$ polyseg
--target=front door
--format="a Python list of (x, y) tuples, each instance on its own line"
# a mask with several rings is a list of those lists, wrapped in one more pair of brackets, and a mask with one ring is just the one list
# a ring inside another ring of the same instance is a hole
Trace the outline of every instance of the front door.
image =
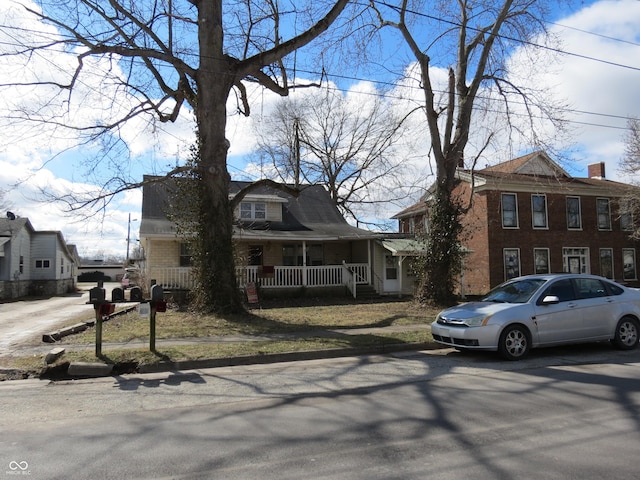
[(385, 255), (384, 278), (384, 291), (388, 293), (397, 292), (399, 291), (399, 267), (398, 258), (391, 255)]

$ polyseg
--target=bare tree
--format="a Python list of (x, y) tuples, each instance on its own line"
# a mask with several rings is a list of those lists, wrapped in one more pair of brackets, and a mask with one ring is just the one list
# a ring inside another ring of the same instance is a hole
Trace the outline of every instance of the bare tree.
[[(237, 98), (239, 113), (249, 115), (248, 83), (258, 84), (280, 95), (287, 95), (290, 88), (285, 60), (288, 55), (309, 43), (328, 30), (348, 4), (349, 0), (293, 2), (283, 8), (274, 0), (147, 0), (38, 0), (37, 5), (26, 0), (12, 0), (49, 27), (33, 34), (25, 43), (15, 45), (5, 54), (19, 57), (28, 69), (32, 62), (50, 52), (76, 52), (77, 63), (68, 67), (62, 65), (53, 75), (39, 74), (37, 80), (15, 84), (39, 89), (43, 101), (37, 110), (15, 109), (13, 121), (36, 121), (54, 128), (71, 128), (86, 135), (87, 142), (103, 141), (106, 151), (121, 141), (131, 121), (174, 122), (185, 107), (195, 113), (199, 143), (192, 174), (198, 183), (193, 196), (199, 225), (196, 235), (201, 252), (197, 275), (200, 308), (213, 311), (236, 311), (242, 308), (236, 284), (232, 242), (232, 211), (228, 196), (230, 179), (226, 163), (229, 144), (226, 138), (227, 102), (232, 94)], [(109, 200), (115, 193), (140, 185), (127, 179), (122, 162), (114, 162), (118, 171), (107, 176), (102, 190), (80, 198), (68, 195), (69, 206), (76, 208)], [(74, 104), (88, 100), (95, 102), (95, 115), (85, 125), (70, 113)], [(78, 98), (78, 92), (94, 84), (94, 99)], [(166, 177), (185, 172), (184, 168), (176, 167)], [(97, 161), (89, 167), (95, 171), (105, 167)], [(110, 94), (110, 99), (99, 96), (102, 89)]]
[[(456, 169), (465, 164), (472, 168), (480, 155), (492, 139), (493, 132), (488, 128), (486, 138), (475, 146), (475, 155), (471, 158), (465, 158), (465, 150), (469, 142), (473, 116), (482, 91), (483, 96), (493, 96), (503, 99), (507, 114), (515, 107), (509, 105), (516, 95), (519, 102), (518, 109), (529, 115), (531, 121), (544, 111), (537, 106), (535, 96), (508, 78), (506, 62), (515, 45), (528, 41), (543, 30), (544, 2), (536, 0), (464, 0), (430, 3), (406, 0), (389, 3), (371, 0), (371, 6), (376, 10), (381, 27), (396, 28), (414, 56), (419, 72), (419, 79), (424, 98), (424, 109), (436, 174), (436, 178), (431, 194), (426, 256), (419, 296), (438, 303), (452, 302), (457, 275), (460, 270), (462, 252), (460, 242), (462, 230), (460, 219), (465, 207), (463, 200), (452, 195), (456, 182)], [(448, 81), (443, 85), (438, 84), (436, 74), (441, 70), (434, 66), (435, 59), (442, 65), (454, 65), (448, 68)]]
[[(620, 163), (620, 170), (631, 178), (636, 180), (632, 182), (637, 186), (640, 182), (637, 175), (640, 174), (640, 119), (633, 117), (628, 120), (628, 129), (625, 135), (625, 148), (624, 155)], [(640, 205), (640, 188), (631, 188), (621, 199), (620, 211), (623, 227), (629, 231), (631, 237), (635, 239), (640, 239)]]
[(260, 123), (258, 135), (258, 154), (271, 162), (275, 172), (281, 181), (296, 184), (301, 180), (307, 183), (324, 185), (336, 205), (344, 215), (353, 218), (358, 224), (369, 223), (363, 217), (372, 206), (398, 200), (399, 189), (393, 188), (403, 171), (403, 158), (399, 158), (394, 149), (402, 134), (402, 121), (382, 95), (350, 93), (351, 98), (328, 86), (324, 91), (317, 92), (300, 99), (286, 99), (279, 103), (274, 113)]

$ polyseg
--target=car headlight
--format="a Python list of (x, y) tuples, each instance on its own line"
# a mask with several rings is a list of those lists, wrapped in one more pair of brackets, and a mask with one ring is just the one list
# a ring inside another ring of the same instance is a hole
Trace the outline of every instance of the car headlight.
[(482, 314), (484, 315), (479, 315), (466, 319), (464, 323), (467, 325), (471, 327), (484, 326), (487, 324), (491, 317), (491, 315), (486, 315)]

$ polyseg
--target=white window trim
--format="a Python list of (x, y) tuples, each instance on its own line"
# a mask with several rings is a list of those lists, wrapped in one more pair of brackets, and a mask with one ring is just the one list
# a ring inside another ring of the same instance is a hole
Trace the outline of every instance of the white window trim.
[[(518, 198), (516, 193), (507, 192), (503, 192), (501, 195), (501, 207), (500, 211), (502, 227), (504, 229), (519, 229), (519, 219), (518, 202)], [(513, 196), (515, 201), (515, 225), (510, 225), (506, 226), (504, 223), (504, 204), (503, 199), (505, 195)]]
[[(566, 211), (567, 229), (573, 231), (583, 231), (582, 214), (581, 201), (581, 197), (577, 196), (566, 196)], [(569, 213), (568, 204), (569, 206), (568, 199), (577, 199), (578, 203), (578, 215), (579, 227), (569, 227)]]
[[(609, 198), (603, 197), (597, 197), (596, 200), (596, 216), (597, 230), (602, 231), (611, 231), (612, 229), (611, 206), (611, 202)], [(600, 226), (599, 216), (600, 216), (599, 210), (598, 208), (598, 204), (600, 200), (607, 200), (608, 216), (608, 227), (604, 228)]]
[[(239, 215), (241, 220), (266, 220), (267, 214), (267, 206), (265, 202), (246, 201), (248, 202), (241, 202), (239, 208)], [(251, 207), (250, 217), (246, 216), (243, 216), (243, 212), (242, 205), (250, 205)], [(258, 217), (256, 215), (256, 206), (261, 204), (264, 208), (263, 213), (264, 211), (264, 216)]]
[(603, 276), (602, 273), (602, 251), (606, 251), (610, 252), (611, 256), (611, 272), (612, 276), (611, 279), (615, 279), (615, 263), (613, 260), (614, 257), (613, 248), (603, 247), (604, 248), (599, 248), (599, 256), (598, 258), (600, 263), (599, 268), (600, 266), (600, 275)]
[[(547, 199), (546, 194), (531, 194), (531, 212), (532, 228), (536, 230), (548, 230), (549, 228), (548, 210)], [(542, 197), (544, 200), (544, 212), (545, 226), (536, 226), (535, 224), (534, 197)]]
[[(569, 272), (568, 258), (570, 257), (579, 256), (585, 260), (583, 265), (586, 271), (579, 273), (587, 274), (591, 274), (590, 259), (590, 251), (589, 247), (562, 247), (563, 261), (563, 272)], [(577, 254), (572, 252), (567, 252), (570, 250), (582, 250), (584, 253)]]
[(548, 271), (545, 273), (551, 273), (551, 266), (550, 249), (548, 248), (535, 248), (533, 249), (534, 269), (534, 273), (537, 274), (536, 265), (535, 260), (536, 262), (536, 252), (539, 251), (545, 251), (546, 253), (547, 265)]
[[(34, 262), (34, 268), (41, 270), (53, 268), (52, 267), (53, 263), (50, 259), (40, 258), (36, 258)], [(38, 267), (38, 262), (42, 262), (42, 266)], [(45, 262), (49, 262), (47, 266), (43, 266)]]
[[(634, 248), (623, 248), (622, 250), (623, 268), (623, 280), (627, 281), (638, 280), (637, 264), (636, 249)], [(625, 251), (626, 253), (627, 251), (632, 252), (633, 256), (633, 260), (634, 272), (635, 274), (633, 278), (626, 278), (625, 274), (624, 269)]]
[[(503, 272), (505, 281), (509, 279), (514, 278), (521, 276), (521, 261), (520, 248), (503, 248)], [(517, 252), (517, 274), (514, 276), (508, 276), (507, 273), (506, 251), (513, 251)]]

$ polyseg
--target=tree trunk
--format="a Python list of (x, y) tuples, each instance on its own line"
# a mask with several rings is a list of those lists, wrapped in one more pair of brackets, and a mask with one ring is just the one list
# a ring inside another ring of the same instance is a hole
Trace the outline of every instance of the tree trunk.
[(449, 152), (447, 156), (441, 159), (438, 170), (439, 175), (436, 181), (434, 195), (429, 214), (429, 229), (427, 237), (428, 254), (425, 263), (425, 269), (418, 295), (422, 301), (428, 301), (440, 305), (449, 305), (454, 303), (456, 282), (461, 271), (462, 253), (460, 238), (462, 227), (460, 220), (460, 207), (456, 198), (452, 195), (456, 180), (455, 176), (456, 168), (461, 158), (461, 154)]
[(197, 172), (201, 185), (195, 198), (199, 225), (195, 240), (197, 261), (195, 274), (197, 283), (195, 300), (199, 308), (205, 311), (232, 312), (241, 310), (242, 306), (236, 280), (232, 235), (233, 231), (233, 214), (229, 201), (229, 187), (230, 177), (227, 171), (227, 152), (229, 145), (226, 139), (226, 102), (234, 81), (234, 67), (223, 52), (222, 0), (203, 0), (198, 3), (200, 62), (197, 78), (197, 89), (198, 97), (196, 111), (200, 144)]

